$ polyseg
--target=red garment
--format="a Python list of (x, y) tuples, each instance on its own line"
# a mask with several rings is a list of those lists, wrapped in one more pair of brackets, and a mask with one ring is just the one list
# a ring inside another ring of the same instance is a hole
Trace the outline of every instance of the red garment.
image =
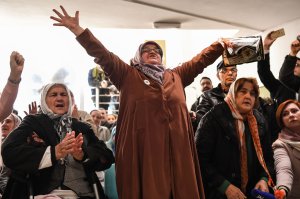
[(223, 47), (218, 42), (214, 43), (191, 60), (172, 70), (168, 69), (165, 71), (162, 85), (144, 75), (135, 68), (128, 65), (108, 50), (93, 36), (89, 30), (86, 30), (76, 38), (87, 51), (89, 55), (96, 57), (95, 61), (102, 66), (112, 82), (120, 91), (120, 106), (117, 125), (116, 146), (116, 170), (118, 194), (120, 199), (170, 199), (172, 194), (172, 199), (205, 199), (199, 165), (194, 142), (194, 134), (185, 100), (184, 88), (194, 81), (195, 77), (202, 72), (205, 67), (213, 63), (223, 53)]

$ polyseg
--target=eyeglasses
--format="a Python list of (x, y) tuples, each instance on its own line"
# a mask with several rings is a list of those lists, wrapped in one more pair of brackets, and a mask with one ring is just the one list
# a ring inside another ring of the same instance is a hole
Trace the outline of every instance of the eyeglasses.
[(235, 73), (237, 72), (237, 69), (235, 68), (228, 69), (224, 67), (220, 69), (219, 72), (223, 74), (230, 73), (228, 72)]
[(157, 48), (143, 48), (141, 52), (142, 52), (142, 54), (146, 52), (147, 53), (151, 53), (149, 52), (154, 51), (156, 53), (161, 55), (162, 53), (161, 49)]

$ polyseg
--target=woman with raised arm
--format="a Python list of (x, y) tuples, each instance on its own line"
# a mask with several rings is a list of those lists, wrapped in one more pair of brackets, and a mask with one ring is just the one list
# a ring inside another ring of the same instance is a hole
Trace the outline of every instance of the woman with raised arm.
[(57, 17), (51, 16), (55, 26), (65, 26), (76, 35), (76, 39), (86, 50), (88, 54), (95, 58), (95, 62), (101, 66), (112, 82), (120, 92), (120, 106), (117, 124), (116, 147), (116, 173), (118, 194), (121, 199), (144, 199), (149, 198), (172, 199), (195, 199), (204, 198), (201, 176), (194, 141), (194, 134), (185, 100), (184, 88), (194, 81), (195, 77), (203, 71), (205, 67), (213, 63), (222, 53), (224, 49), (221, 43), (215, 42), (189, 61), (173, 69), (168, 69), (162, 64), (163, 50), (155, 41), (150, 41), (140, 44), (135, 56), (129, 65), (104, 47), (102, 43), (87, 29), (83, 29), (79, 24), (79, 12), (77, 11), (74, 18), (70, 16), (61, 5), (62, 13), (54, 9)]
[(11, 53), (10, 60), (10, 66), (11, 70), (7, 83), (5, 87), (0, 95), (0, 122), (10, 115), (13, 109), (13, 105), (17, 96), (20, 80), (21, 82), (21, 76), (23, 69), (24, 63), (24, 59), (22, 55), (15, 51)]

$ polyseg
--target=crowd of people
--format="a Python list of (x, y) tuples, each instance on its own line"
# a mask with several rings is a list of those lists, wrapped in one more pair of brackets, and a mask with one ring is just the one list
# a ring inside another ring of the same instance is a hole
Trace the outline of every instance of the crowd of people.
[(191, 59), (172, 69), (167, 68), (162, 62), (164, 53), (159, 44), (154, 41), (146, 41), (139, 46), (135, 55), (128, 64), (111, 52), (87, 29), (82, 28), (79, 22), (79, 11), (72, 16), (61, 6), (61, 11), (53, 9), (56, 16), (51, 16), (55, 26), (64, 26), (74, 34), (78, 42), (94, 60), (97, 66), (89, 71), (89, 82), (92, 87), (114, 87), (120, 94), (118, 113), (109, 113), (107, 106), (88, 111), (78, 109), (73, 92), (63, 83), (54, 82), (43, 85), (40, 101), (31, 102), (24, 118), (19, 117), (13, 109), (24, 65), (24, 57), (17, 52), (12, 52), (10, 59), (11, 72), (0, 96), (1, 146), (1, 161), (0, 194), (3, 199), (19, 199), (33, 197), (39, 199), (142, 199), (206, 199), (230, 199), (261, 198), (271, 194), (277, 199), (300, 199), (300, 193), (298, 189), (300, 174), (299, 164), (300, 148), (300, 59), (296, 56), (300, 50), (300, 41), (296, 40), (291, 42), (290, 53), (286, 56), (280, 71), (279, 80), (275, 78), (270, 69), (270, 49), (275, 39), (271, 37), (272, 31), (264, 38), (263, 45), (265, 58), (257, 62), (257, 71), (261, 81), (270, 93), (270, 99), (260, 97), (259, 85), (254, 77), (238, 77), (238, 65), (225, 65), (223, 61), (219, 62), (215, 68), (219, 82), (215, 88), (209, 76), (200, 79), (201, 94), (189, 111), (184, 90), (205, 68), (214, 63), (228, 46), (232, 45), (228, 39), (221, 39), (213, 43)]

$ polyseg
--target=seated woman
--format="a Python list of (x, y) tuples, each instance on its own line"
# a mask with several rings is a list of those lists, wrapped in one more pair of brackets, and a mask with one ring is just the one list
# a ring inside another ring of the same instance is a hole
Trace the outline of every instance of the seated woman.
[(300, 198), (300, 189), (299, 191), (300, 183), (300, 166), (299, 168), (300, 162), (300, 103), (295, 100), (287, 100), (279, 105), (276, 114), (277, 123), (282, 129), (277, 140), (272, 145), (274, 153), (275, 164), (277, 183), (277, 189), (282, 190), (283, 196), (278, 198), (282, 199), (286, 197), (288, 199), (293, 199)]
[(256, 79), (252, 78), (240, 78), (231, 84), (229, 91), (224, 102), (215, 105), (201, 120), (196, 133), (196, 145), (202, 173), (205, 193), (207, 199), (238, 199), (251, 198), (251, 189), (260, 189), (261, 191), (268, 192), (268, 178), (271, 179), (269, 171), (273, 170), (272, 152), (271, 148), (270, 139), (265, 129), (265, 125), (263, 117), (254, 107), (258, 104), (259, 88)]
[(6, 138), (9, 134), (11, 132), (17, 127), (18, 127), (21, 122), (21, 118), (17, 115), (13, 113), (12, 112), (9, 116), (2, 121), (0, 127), (1, 125), (2, 139), (2, 140)]
[[(2, 140), (3, 140), (17, 127), (18, 127), (21, 122), (21, 118), (15, 114), (13, 113), (10, 114), (10, 115), (1, 122), (0, 127), (2, 135)], [(9, 170), (6, 166), (2, 166), (0, 176), (0, 194), (2, 195), (5, 189), (10, 173), (10, 168)]]
[(4, 164), (12, 170), (12, 173), (4, 193), (4, 198), (13, 198), (17, 199), (28, 198), (29, 195), (28, 182), (31, 184), (30, 188), (31, 192), (34, 196), (51, 194), (59, 197), (68, 196), (68, 198), (95, 198), (98, 192), (100, 195), (100, 199), (104, 197), (102, 188), (94, 172), (109, 168), (114, 161), (113, 153), (108, 149), (103, 141), (98, 140), (90, 126), (77, 120), (71, 118), (71, 111), (72, 103), (70, 93), (67, 87), (63, 84), (54, 83), (44, 86), (41, 96), (41, 107), (42, 113), (26, 116), (19, 127), (12, 132), (5, 140), (3, 144), (2, 153)]

